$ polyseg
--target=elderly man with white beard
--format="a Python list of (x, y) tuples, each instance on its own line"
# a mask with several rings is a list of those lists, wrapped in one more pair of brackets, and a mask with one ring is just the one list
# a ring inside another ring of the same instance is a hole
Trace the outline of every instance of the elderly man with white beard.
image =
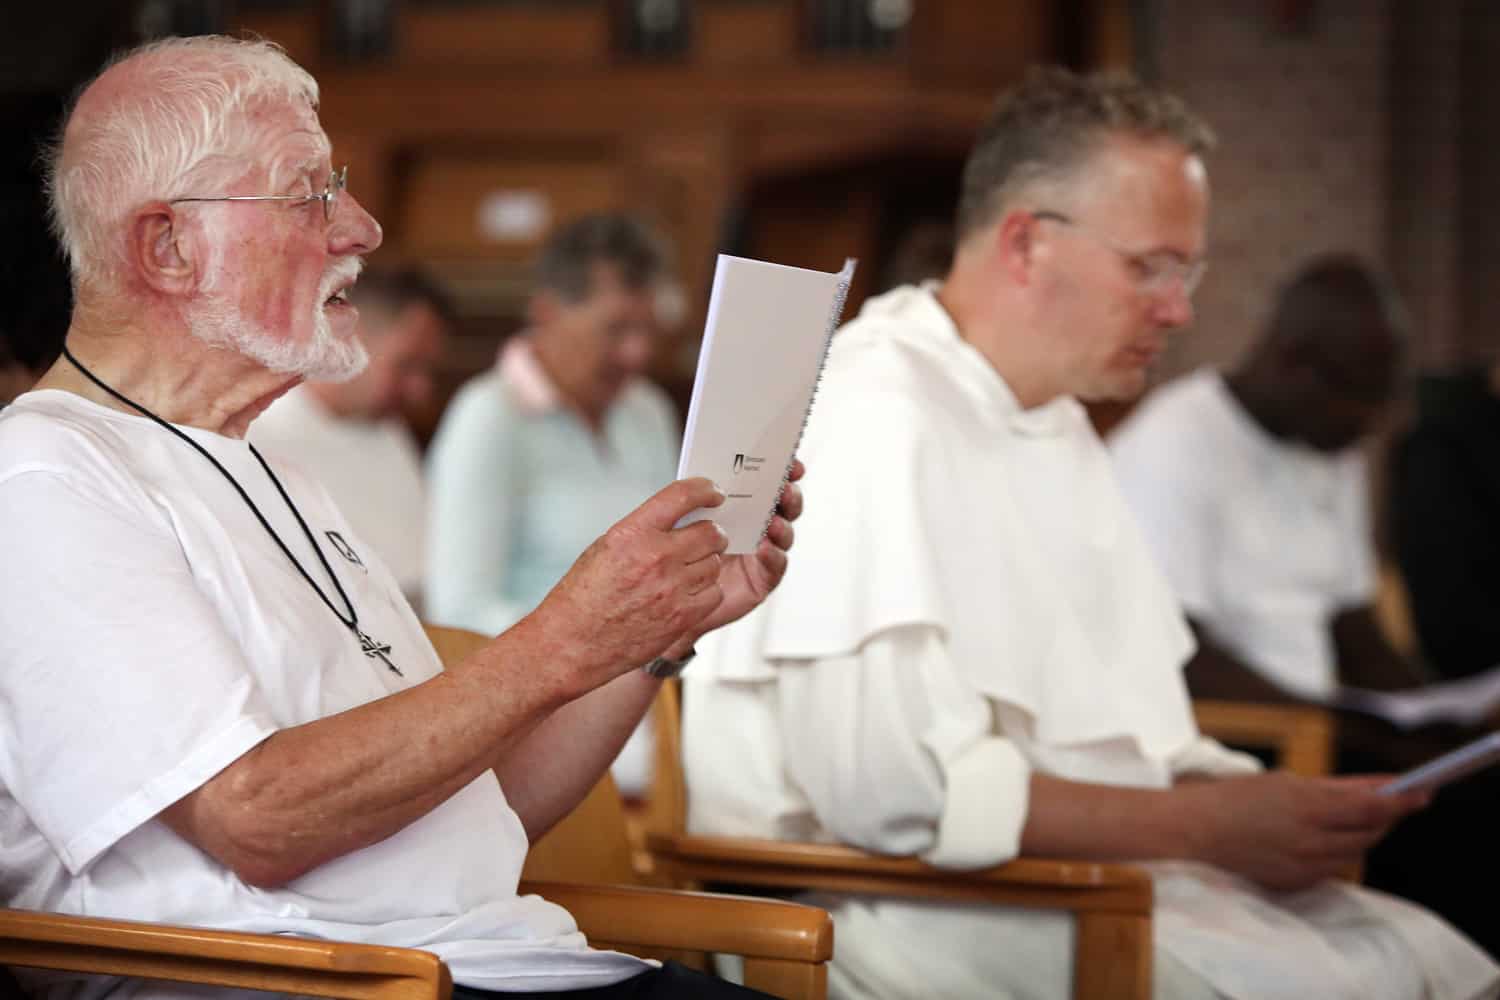
[[(755, 607), (781, 578), (800, 500), (793, 488), (755, 555), (724, 558), (725, 538), (709, 521), (674, 530), (683, 513), (723, 501), (705, 479), (670, 484), (598, 539), (536, 610), (466, 660), (443, 669), (396, 582), (312, 479), (264, 458), (243, 439), (253, 419), (278, 396), (305, 379), (350, 378), (365, 362), (346, 294), (382, 233), (334, 168), (312, 78), (270, 44), (203, 37), (159, 41), (112, 64), (81, 94), (52, 157), (49, 197), (72, 269), (76, 303), (62, 359), (0, 416), (0, 903), (32, 909), (423, 947), (447, 961), (462, 995), (475, 989), (595, 997), (743, 996), (749, 991), (587, 946), (568, 913), (516, 888), (527, 845), (582, 799), (699, 636)], [(149, 986), (51, 979), (50, 994), (149, 995)]]

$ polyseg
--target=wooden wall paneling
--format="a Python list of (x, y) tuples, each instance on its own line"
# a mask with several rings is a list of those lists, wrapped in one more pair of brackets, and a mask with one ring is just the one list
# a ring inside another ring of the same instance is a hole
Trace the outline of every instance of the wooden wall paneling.
[(1134, 20), (1131, 10), (1133, 0), (1094, 0), (1088, 5), (1091, 25), (1088, 49), (1088, 64), (1085, 68), (1095, 70), (1137, 71)]
[(516, 130), (562, 134), (688, 124), (708, 116), (823, 114), (885, 117), (887, 121), (972, 119), (976, 107), (982, 110), (993, 96), (991, 89), (923, 91), (913, 86), (901, 68), (879, 64), (818, 64), (765, 68), (752, 75), (705, 67), (635, 66), (602, 67), (544, 75), (516, 71), (452, 74), (431, 70), (395, 72), (336, 70), (320, 74), (325, 114), (370, 129), (394, 129), (413, 134), (490, 133)]
[(915, 3), (910, 30), (910, 60), (914, 79), (921, 84), (962, 85), (996, 89), (1018, 77), (1029, 63), (1054, 59), (1057, 33), (1053, 15), (1054, 5), (1048, 0), (931, 0)]
[[(588, 74), (614, 61), (607, 4), (498, 6), (478, 4), (447, 7), (402, 8), (397, 16), (395, 67), (494, 73), (541, 69)], [(1015, 78), (1029, 63), (1057, 59), (1057, 17), (1049, 0), (927, 0), (914, 4), (906, 67), (897, 67), (900, 78), (924, 87), (965, 87), (990, 92)], [(850, 69), (848, 57), (817, 59), (803, 49), (799, 0), (764, 0), (753, 3), (723, 1), (695, 6), (693, 43), (684, 65), (711, 68), (759, 66)], [(315, 70), (321, 63), (319, 17), (312, 11), (246, 11), (237, 16), (236, 27), (280, 42), (298, 62)], [(1096, 26), (1091, 33), (1096, 65), (1122, 65), (1129, 57), (1129, 0), (1091, 0)], [(856, 64), (861, 70), (890, 64), (884, 58)], [(726, 81), (743, 89), (744, 80)]]
[(695, 7), (696, 26), (692, 55), (695, 62), (705, 66), (747, 67), (761, 65), (795, 63), (800, 56), (799, 8), (795, 0), (766, 0), (758, 3), (734, 2), (700, 3)]
[(414, 155), (406, 168), (399, 209), (400, 242), (405, 253), (425, 257), (529, 258), (554, 226), (584, 213), (623, 208), (624, 194), (618, 154), (609, 143), (558, 151), (547, 145), (516, 142), (483, 150), (448, 151), (428, 148)]
[(745, 158), (744, 169), (750, 177), (759, 177), (814, 172), (835, 165), (874, 159), (907, 148), (914, 138), (901, 120), (892, 121), (890, 116), (870, 116), (851, 120), (851, 116), (823, 116), (802, 114), (789, 119), (781, 116), (757, 116), (744, 129)]
[(827, 271), (839, 268), (850, 255), (861, 260), (848, 296), (846, 315), (853, 315), (873, 289), (881, 220), (881, 185), (874, 179), (858, 172), (841, 170), (812, 177), (783, 178), (756, 186), (749, 201), (749, 255), (777, 262)]
[(396, 64), (403, 66), (462, 67), (580, 67), (597, 65), (610, 59), (610, 30), (607, 7), (603, 4), (520, 5), (499, 7), (478, 4), (449, 7), (401, 8), (397, 28)]
[(240, 13), (235, 19), (236, 31), (268, 39), (282, 46), (294, 61), (312, 71), (320, 62), (320, 30), (317, 14), (304, 10), (269, 11), (258, 10)]
[(345, 131), (329, 126), (328, 131), (332, 149), (332, 161), (336, 170), (340, 165), (348, 165), (348, 190), (381, 225), (387, 239), (395, 219), (392, 190), (393, 166), (390, 144), (385, 136), (356, 131)]
[(685, 298), (685, 313), (681, 326), (670, 334), (653, 363), (652, 374), (672, 392), (684, 414), (691, 385), (716, 255), (721, 249), (730, 206), (738, 183), (735, 134), (730, 124), (705, 120), (694, 126), (635, 135), (627, 147), (627, 206), (658, 226), (674, 246), (677, 273)]

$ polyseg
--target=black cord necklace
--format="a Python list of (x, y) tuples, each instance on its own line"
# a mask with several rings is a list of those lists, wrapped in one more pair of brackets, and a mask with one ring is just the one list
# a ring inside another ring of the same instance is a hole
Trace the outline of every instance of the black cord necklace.
[(106, 384), (74, 357), (64, 344), (61, 354), (93, 384), (113, 398), (137, 411), (186, 443), (204, 457), (233, 487), (272, 539), (322, 601), (357, 638), (366, 657), (379, 659), (385, 666), (398, 675), (405, 676), (390, 658), (391, 647), (376, 640), (360, 629), (356, 610), (299, 510), (268, 464), (253, 444), (247, 443), (249, 450), (262, 467), (291, 512), (318, 558), (348, 612), (342, 613), (293, 553), (236, 478), (206, 449), (191, 437), (154, 413)]

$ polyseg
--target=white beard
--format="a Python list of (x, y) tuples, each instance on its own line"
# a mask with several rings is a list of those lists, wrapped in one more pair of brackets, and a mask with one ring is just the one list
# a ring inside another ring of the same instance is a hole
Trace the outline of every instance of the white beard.
[(275, 335), (262, 324), (246, 316), (238, 306), (213, 295), (211, 282), (198, 309), (188, 317), (189, 331), (200, 341), (211, 346), (230, 350), (276, 373), (297, 376), (309, 381), (347, 382), (362, 372), (369, 362), (368, 352), (358, 336), (341, 339), (334, 335), (322, 305), (334, 289), (357, 276), (363, 265), (359, 258), (346, 258), (335, 265), (321, 281), (315, 308), (312, 336), (301, 344)]

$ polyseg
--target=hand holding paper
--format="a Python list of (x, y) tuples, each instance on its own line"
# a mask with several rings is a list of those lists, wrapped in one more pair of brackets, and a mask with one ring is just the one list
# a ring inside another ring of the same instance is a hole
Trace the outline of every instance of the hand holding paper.
[(788, 564), (787, 551), (791, 548), (794, 535), (792, 524), (801, 513), (801, 494), (796, 482), (803, 475), (801, 462), (794, 462), (776, 514), (753, 555), (723, 556), (719, 583), (721, 600), (700, 623), (695, 632), (699, 636), (741, 618), (765, 599), (780, 581)]

